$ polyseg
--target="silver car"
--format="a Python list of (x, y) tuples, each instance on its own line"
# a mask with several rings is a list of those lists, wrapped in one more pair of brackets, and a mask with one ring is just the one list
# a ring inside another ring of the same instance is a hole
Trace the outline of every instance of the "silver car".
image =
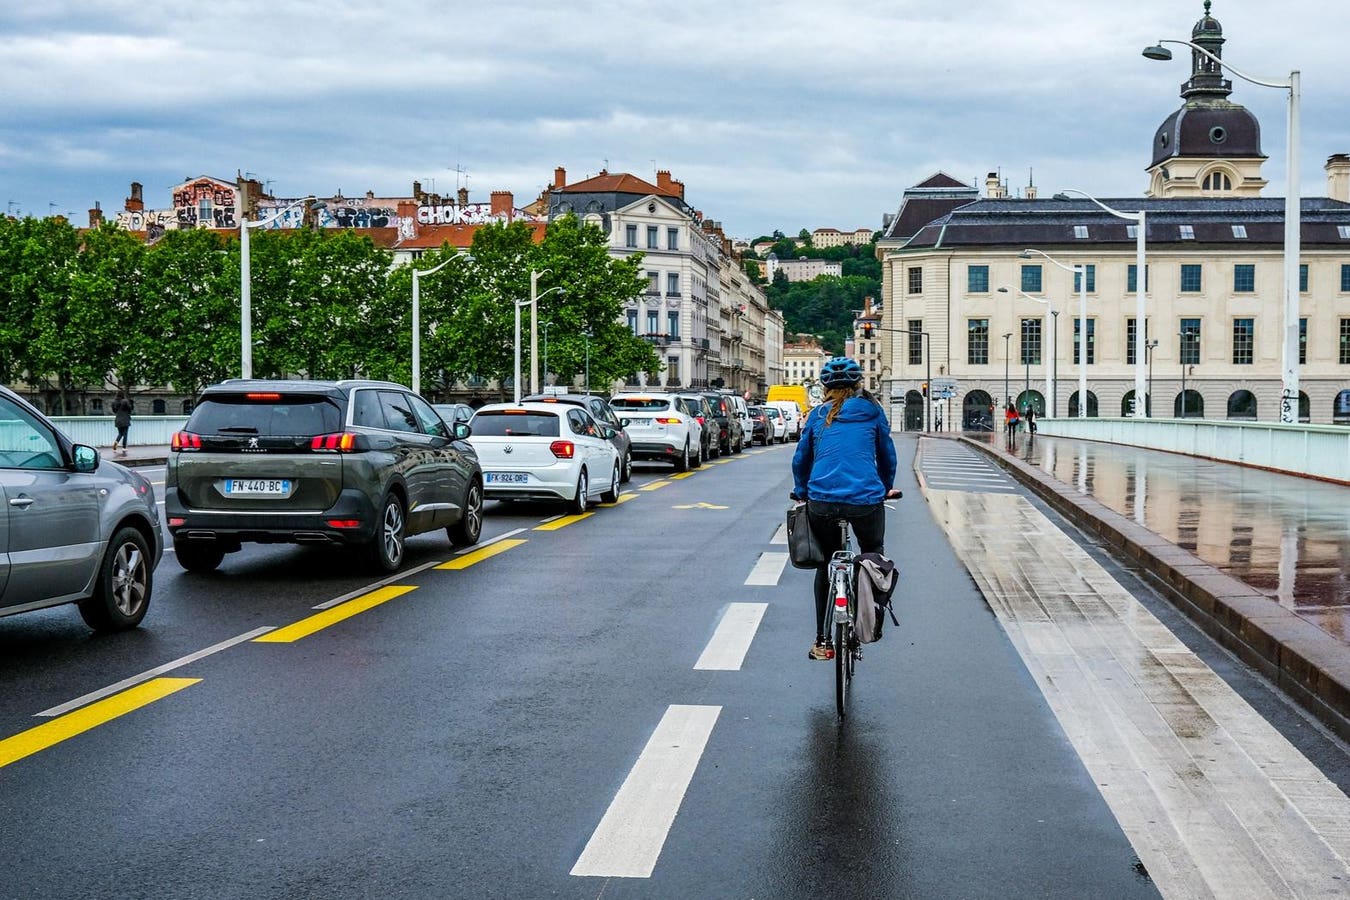
[(96, 449), (71, 442), (52, 422), (14, 392), (0, 386), (0, 546), (0, 617), (75, 602), (86, 624), (98, 631), (118, 631), (139, 625), (150, 603), (154, 570), (162, 554), (163, 541), (153, 488), (145, 477), (112, 461), (102, 460)]

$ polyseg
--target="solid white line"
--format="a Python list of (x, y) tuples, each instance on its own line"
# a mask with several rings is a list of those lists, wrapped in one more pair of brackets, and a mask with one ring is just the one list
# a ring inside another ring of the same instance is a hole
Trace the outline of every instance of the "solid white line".
[(745, 656), (754, 637), (768, 604), (764, 603), (732, 603), (727, 608), (712, 637), (694, 666), (695, 670), (737, 671), (741, 669)]
[(262, 626), (244, 634), (235, 637), (133, 676), (65, 703), (36, 714), (37, 717), (54, 717), (83, 706), (165, 673), (266, 633), (275, 630), (275, 626)]
[(671, 705), (665, 713), (570, 872), (574, 876), (646, 878), (650, 877), (722, 707)]
[(787, 535), (786, 523), (782, 523), (778, 528), (770, 542), (771, 545), (786, 545), (788, 540)]
[(761, 554), (759, 560), (743, 584), (753, 586), (772, 586), (777, 585), (782, 572), (788, 560), (788, 553), (767, 552)]

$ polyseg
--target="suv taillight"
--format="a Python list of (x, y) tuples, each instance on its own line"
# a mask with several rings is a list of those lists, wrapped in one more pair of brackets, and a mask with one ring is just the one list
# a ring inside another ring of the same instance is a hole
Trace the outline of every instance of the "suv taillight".
[(575, 452), (575, 444), (570, 441), (561, 440), (550, 443), (550, 450), (555, 457), (562, 459), (573, 459)]
[(318, 451), (343, 452), (352, 452), (356, 450), (357, 434), (344, 432), (314, 436), (311, 440), (311, 450)]
[(681, 420), (675, 417), (657, 417), (654, 421), (660, 424), (672, 425), (675, 424), (680, 424)]
[(171, 448), (176, 451), (185, 450), (198, 450), (202, 448), (202, 443), (201, 436), (197, 434), (185, 431), (177, 431), (172, 437), (171, 444)]

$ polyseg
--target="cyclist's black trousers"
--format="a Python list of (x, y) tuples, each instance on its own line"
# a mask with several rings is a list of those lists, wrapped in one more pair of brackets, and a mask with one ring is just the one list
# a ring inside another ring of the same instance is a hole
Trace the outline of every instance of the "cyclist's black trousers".
[(841, 549), (839, 519), (848, 519), (860, 552), (884, 553), (885, 509), (884, 504), (861, 505), (808, 501), (808, 516), (811, 527), (823, 552), (825, 561), (817, 569), (814, 585), (816, 612), (816, 640), (824, 640), (825, 615), (830, 597), (829, 561), (832, 554)]

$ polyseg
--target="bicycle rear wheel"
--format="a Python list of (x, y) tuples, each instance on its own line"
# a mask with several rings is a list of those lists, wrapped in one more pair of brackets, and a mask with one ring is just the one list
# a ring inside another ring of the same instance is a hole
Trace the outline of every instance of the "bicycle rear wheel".
[(850, 625), (845, 622), (835, 623), (833, 639), (835, 670), (837, 711), (840, 718), (844, 718), (846, 713), (848, 689), (852, 674), (852, 651), (850, 645)]

